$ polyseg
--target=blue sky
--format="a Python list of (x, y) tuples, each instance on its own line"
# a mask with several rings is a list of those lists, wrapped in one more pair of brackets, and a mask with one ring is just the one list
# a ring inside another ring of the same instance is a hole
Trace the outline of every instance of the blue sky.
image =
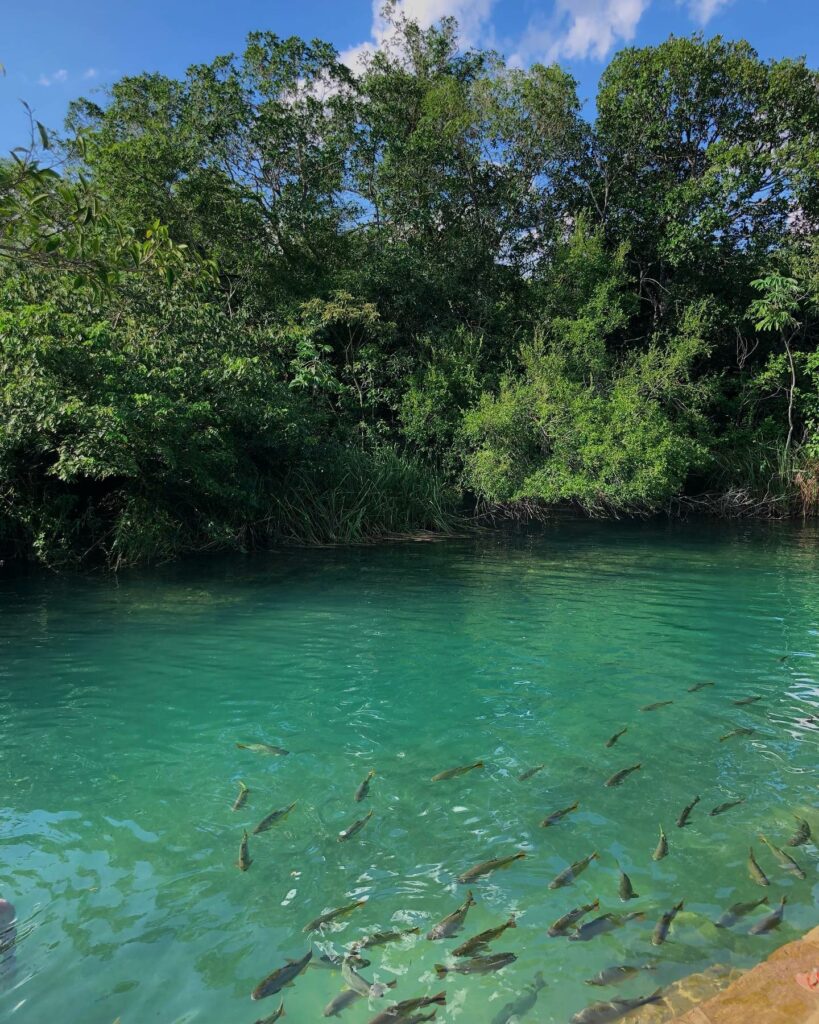
[[(293, 34), (328, 39), (353, 62), (360, 51), (378, 39), (380, 0), (165, 0), (17, 0), (4, 5), (0, 53), (7, 74), (0, 81), (0, 152), (26, 140), (26, 121), (19, 101), (24, 98), (47, 125), (60, 127), (69, 99), (98, 90), (123, 75), (149, 70), (179, 76), (190, 63), (210, 60), (215, 54), (240, 50), (247, 31), (268, 28), (284, 36)], [(456, 15), (469, 42), (494, 46), (520, 65), (539, 60), (558, 60), (578, 77), (582, 98), (593, 99), (597, 78), (611, 54), (628, 43), (641, 45), (659, 41), (670, 33), (685, 34), (702, 27), (708, 33), (747, 38), (766, 57), (805, 55), (815, 67), (819, 62), (819, 0), (400, 0), (400, 7), (426, 24), (444, 14)]]

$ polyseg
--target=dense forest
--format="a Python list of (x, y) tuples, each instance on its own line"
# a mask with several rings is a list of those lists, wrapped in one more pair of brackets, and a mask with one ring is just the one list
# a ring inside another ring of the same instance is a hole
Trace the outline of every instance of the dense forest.
[(463, 50), (451, 20), (426, 29), (394, 15), (389, 40), (354, 72), (329, 44), (254, 32), (243, 54), (193, 66), (181, 80), (150, 73), (118, 80), (104, 97), (73, 102), (60, 133), (33, 121), (31, 138), (0, 165), (0, 557), (120, 565), (209, 548), (348, 541), (422, 528), (446, 530), (477, 513), (535, 515), (559, 505), (602, 516), (706, 513), (733, 516), (812, 515), (819, 505), (819, 74), (800, 60), (763, 61), (746, 42), (696, 36), (618, 52), (601, 76), (595, 112), (582, 109), (574, 79), (558, 66), (509, 67), (494, 51)]

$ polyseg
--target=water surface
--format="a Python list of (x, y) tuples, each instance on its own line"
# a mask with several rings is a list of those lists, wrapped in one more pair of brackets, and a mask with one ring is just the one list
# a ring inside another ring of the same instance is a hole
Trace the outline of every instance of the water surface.
[[(397, 980), (396, 998), (447, 990), (448, 1002), (437, 1018), (488, 1024), (540, 969), (549, 983), (526, 1021), (563, 1022), (594, 998), (645, 993), (710, 964), (750, 965), (816, 922), (817, 850), (812, 844), (791, 851), (808, 874), (805, 882), (783, 872), (756, 838), (761, 830), (780, 846), (793, 832), (795, 812), (819, 829), (816, 810), (819, 619), (819, 551), (816, 528), (622, 525), (569, 522), (531, 536), (211, 559), (107, 578), (0, 575), (0, 890), (35, 927), (16, 949), (16, 971), (0, 985), (0, 1018), (16, 1024), (186, 1022), (249, 1024), (273, 1012), (280, 997), (252, 1004), (248, 994), (266, 973), (310, 947), (302, 926), (326, 909), (366, 897), (367, 905), (317, 938), (341, 948), (366, 931), (419, 926), (422, 937), (371, 951), (367, 979)], [(518, 961), (495, 976), (436, 978), (434, 969), (460, 940), (430, 943), (422, 935), (465, 898), (455, 876), (478, 861), (524, 849), (528, 857), (472, 886), (477, 900), (460, 939), (518, 915), (517, 924), (492, 949), (517, 953)], [(571, 907), (598, 897), (603, 911), (644, 910), (647, 918), (586, 944), (547, 937), (547, 926)], [(753, 917), (729, 932), (709, 924), (729, 904), (764, 895), (788, 897), (785, 924), (770, 936), (748, 936)], [(342, 984), (338, 972), (311, 969), (284, 992), (288, 1020), (315, 1021)], [(251, 841), (252, 867), (244, 874), (234, 867), (243, 828), (294, 800), (298, 806), (284, 822)], [(583, 981), (611, 964), (649, 962), (656, 968), (616, 989), (591, 989)], [(686, 903), (668, 943), (656, 950), (649, 940), (659, 914), (682, 898)], [(572, 886), (552, 892), (547, 884), (565, 865), (594, 851), (601, 855)], [(435, 772), (481, 758), (486, 767), (455, 780), (431, 784)], [(277, 743), (292, 753), (271, 759), (236, 749), (236, 741)], [(750, 843), (772, 884), (761, 890), (746, 875)], [(617, 895), (619, 861), (642, 897), (624, 906)], [(337, 833), (371, 808), (375, 815), (358, 837), (339, 845)], [(578, 800), (581, 808), (554, 829), (539, 828), (543, 816)], [(383, 1004), (360, 1002), (341, 1019), (365, 1024)], [(618, 788), (603, 788), (612, 772), (640, 761), (642, 768)], [(355, 789), (370, 768), (377, 772), (366, 802), (353, 803)], [(684, 831), (673, 822), (696, 794), (703, 798)], [(670, 856), (653, 862), (659, 824), (668, 833)], [(230, 810), (241, 778), (252, 790), (245, 808)], [(711, 807), (740, 797), (745, 803), (715, 818)], [(721, 743), (718, 737), (738, 726), (756, 731)], [(546, 769), (525, 783), (517, 775), (540, 762)], [(626, 725), (629, 730), (612, 749), (604, 741)], [(664, 699), (675, 703), (650, 713), (638, 709)], [(741, 708), (731, 702), (753, 694), (763, 699)], [(690, 694), (700, 680), (717, 685)]]

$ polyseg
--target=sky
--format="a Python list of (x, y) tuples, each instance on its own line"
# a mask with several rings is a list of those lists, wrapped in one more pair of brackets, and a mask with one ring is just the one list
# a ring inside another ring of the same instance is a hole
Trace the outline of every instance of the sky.
[[(240, 51), (247, 32), (266, 28), (280, 35), (328, 39), (352, 64), (380, 38), (379, 0), (77, 0), (0, 0), (0, 60), (6, 72), (0, 79), (0, 153), (27, 141), (28, 123), (21, 101), (27, 101), (37, 118), (50, 127), (61, 128), (68, 101), (83, 94), (101, 96), (106, 86), (122, 76), (148, 70), (179, 77), (190, 64), (208, 61), (218, 54)], [(813, 66), (819, 65), (819, 0), (398, 0), (403, 11), (426, 25), (447, 14), (457, 17), (468, 44), (495, 47), (516, 65), (527, 66), (536, 61), (557, 61), (574, 73), (591, 113), (598, 77), (613, 53), (624, 46), (656, 44), (670, 34), (683, 35), (698, 31), (749, 40), (764, 57), (805, 56)]]

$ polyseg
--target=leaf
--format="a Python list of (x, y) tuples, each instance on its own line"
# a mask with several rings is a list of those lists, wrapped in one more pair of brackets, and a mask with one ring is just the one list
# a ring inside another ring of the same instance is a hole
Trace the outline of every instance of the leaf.
[(42, 148), (46, 150), (50, 149), (50, 142), (47, 130), (43, 124), (38, 119), (35, 123), (39, 133)]

